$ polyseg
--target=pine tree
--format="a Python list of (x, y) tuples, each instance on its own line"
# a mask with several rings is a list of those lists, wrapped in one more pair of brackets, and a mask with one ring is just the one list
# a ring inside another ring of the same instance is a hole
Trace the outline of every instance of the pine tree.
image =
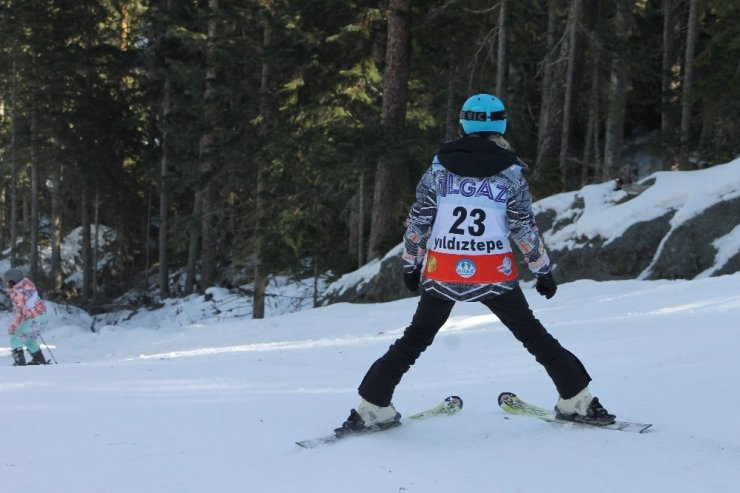
[(384, 77), (383, 100), (381, 115), (381, 123), (388, 129), (387, 140), (391, 151), (381, 157), (376, 168), (371, 227), (368, 243), (368, 258), (376, 258), (382, 254), (382, 248), (388, 249), (388, 236), (392, 237), (394, 242), (398, 240), (401, 223), (401, 194), (398, 167), (391, 153), (396, 150), (405, 125), (409, 70), (411, 23), (411, 7), (408, 0), (390, 0), (388, 11), (388, 38)]

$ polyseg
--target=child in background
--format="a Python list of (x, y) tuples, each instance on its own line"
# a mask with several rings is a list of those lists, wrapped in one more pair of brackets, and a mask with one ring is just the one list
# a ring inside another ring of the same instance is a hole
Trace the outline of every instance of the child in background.
[(2, 276), (5, 283), (15, 311), (15, 316), (8, 330), (14, 362), (14, 366), (26, 366), (26, 362), (23, 351), (24, 347), (29, 351), (32, 359), (28, 364), (32, 365), (49, 364), (44, 357), (37, 340), (40, 332), (46, 325), (48, 321), (45, 304), (41, 299), (33, 282), (24, 276), (23, 272), (19, 269), (11, 268)]

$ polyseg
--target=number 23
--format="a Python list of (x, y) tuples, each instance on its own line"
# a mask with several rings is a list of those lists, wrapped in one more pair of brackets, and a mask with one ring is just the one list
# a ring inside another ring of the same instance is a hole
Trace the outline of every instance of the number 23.
[(461, 206), (454, 208), (452, 214), (457, 218), (450, 229), (450, 233), (461, 235), (465, 234), (465, 230), (461, 226), (466, 220), (469, 214), (473, 221), (473, 225), (467, 228), (469, 234), (473, 236), (479, 236), (483, 235), (485, 228), (484, 222), (486, 217), (485, 211), (478, 209), (473, 209), (468, 213), (467, 209)]

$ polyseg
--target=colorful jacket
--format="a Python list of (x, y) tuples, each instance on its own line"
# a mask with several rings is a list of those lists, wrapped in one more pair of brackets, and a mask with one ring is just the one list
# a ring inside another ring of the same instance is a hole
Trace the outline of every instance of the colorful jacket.
[(508, 292), (517, 285), (518, 277), (511, 247), (512, 242), (523, 255), (531, 271), (536, 274), (544, 274), (550, 271), (550, 261), (534, 221), (528, 184), (521, 171), (527, 166), (510, 151), (485, 138), (465, 137), (442, 145), (431, 165), (417, 185), (415, 202), (409, 211), (404, 238), (404, 270), (420, 269), (426, 259), (422, 275), (422, 288), (434, 296), (457, 301), (477, 301)]
[(8, 289), (8, 293), (12, 301), (15, 313), (15, 317), (8, 330), (9, 334), (14, 334), (18, 327), (26, 320), (31, 319), (46, 312), (46, 308), (44, 303), (40, 297), (33, 282), (26, 278), (24, 278), (12, 287)]

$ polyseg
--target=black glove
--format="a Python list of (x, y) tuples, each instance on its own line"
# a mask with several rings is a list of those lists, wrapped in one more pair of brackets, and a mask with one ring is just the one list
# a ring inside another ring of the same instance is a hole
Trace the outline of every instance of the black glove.
[(403, 277), (403, 281), (407, 289), (412, 292), (416, 292), (419, 288), (421, 273), (421, 267), (416, 267), (409, 270), (404, 270)]
[(549, 272), (546, 274), (537, 276), (536, 286), (535, 287), (538, 293), (544, 296), (548, 299), (552, 298), (555, 294), (557, 289), (557, 284), (551, 272)]

